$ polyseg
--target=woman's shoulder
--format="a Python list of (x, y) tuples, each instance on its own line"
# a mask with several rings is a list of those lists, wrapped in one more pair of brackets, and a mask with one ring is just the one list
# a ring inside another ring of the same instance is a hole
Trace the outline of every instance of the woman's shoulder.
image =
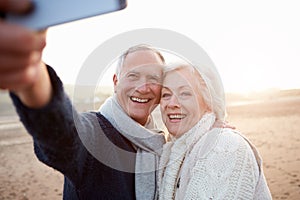
[[(249, 195), (249, 199), (253, 197), (254, 190), (259, 176), (259, 169), (255, 157), (251, 148), (251, 145), (243, 135), (231, 129), (225, 129), (217, 128), (211, 130), (202, 141), (203, 141), (202, 146), (208, 145), (211, 149), (204, 155), (204, 159), (198, 153), (197, 158), (201, 158), (203, 159), (197, 159), (192, 167), (190, 181), (187, 187), (186, 194), (188, 198), (193, 196), (194, 199), (203, 199), (204, 196), (215, 196), (219, 199), (223, 199), (228, 196), (232, 197), (244, 197)], [(202, 190), (206, 188), (210, 190)]]
[(246, 149), (250, 151), (251, 151), (251, 148), (249, 143), (245, 136), (238, 132), (232, 129), (226, 128), (222, 129), (217, 130), (219, 131), (216, 144), (215, 149), (215, 150), (219, 152), (233, 152), (238, 150), (239, 149)]
[(191, 153), (197, 160), (204, 158), (211, 158), (215, 159), (217, 155), (220, 159), (224, 159), (230, 157), (234, 157), (238, 155), (241, 156), (245, 156), (248, 154), (250, 155), (254, 153), (252, 150), (256, 148), (251, 144), (247, 138), (240, 133), (232, 129), (222, 128), (214, 128), (207, 133), (204, 137), (195, 144)]

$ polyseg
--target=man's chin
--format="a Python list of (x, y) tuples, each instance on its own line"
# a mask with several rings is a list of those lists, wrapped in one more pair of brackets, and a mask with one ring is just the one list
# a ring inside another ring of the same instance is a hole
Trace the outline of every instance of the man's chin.
[(147, 121), (149, 115), (150, 115), (149, 111), (143, 111), (145, 112), (138, 111), (140, 112), (130, 112), (130, 117), (136, 121)]

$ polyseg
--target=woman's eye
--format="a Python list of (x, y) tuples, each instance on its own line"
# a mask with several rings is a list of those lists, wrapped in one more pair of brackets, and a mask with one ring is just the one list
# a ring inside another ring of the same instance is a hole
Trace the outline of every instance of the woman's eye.
[(169, 93), (162, 93), (162, 98), (167, 98), (171, 96), (171, 94)]
[(183, 92), (179, 95), (184, 96), (191, 96), (191, 93), (189, 92)]

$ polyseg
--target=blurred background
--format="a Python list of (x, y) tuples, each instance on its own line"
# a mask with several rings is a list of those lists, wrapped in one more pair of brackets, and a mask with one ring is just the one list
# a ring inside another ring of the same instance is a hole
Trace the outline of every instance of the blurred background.
[[(201, 46), (214, 62), (222, 78), (227, 99), (228, 121), (249, 138), (258, 148), (264, 160), (264, 168), (267, 180), (270, 187), (273, 199), (299, 199), (300, 193), (300, 158), (299, 154), (300, 142), (300, 84), (299, 73), (300, 61), (299, 57), (300, 49), (300, 20), (299, 3), (295, 0), (257, 0), (247, 1), (229, 0), (225, 1), (217, 0), (208, 1), (200, 0), (128, 0), (128, 7), (121, 11), (52, 27), (48, 29), (47, 46), (44, 52), (44, 61), (52, 66), (64, 82), (66, 90), (71, 98), (78, 73), (83, 63), (93, 50), (107, 40), (118, 34), (140, 28), (157, 28), (168, 29), (183, 34)], [(61, 199), (63, 178), (59, 173), (45, 166), (36, 159), (33, 153), (32, 141), (19, 121), (6, 91), (0, 91), (0, 199)], [(86, 85), (78, 86), (83, 98), (72, 99), (78, 110), (85, 111), (92, 107), (97, 109), (112, 92), (112, 78), (113, 68), (110, 68), (97, 90), (93, 99), (85, 99), (85, 94), (91, 90), (95, 90), (93, 86)]]

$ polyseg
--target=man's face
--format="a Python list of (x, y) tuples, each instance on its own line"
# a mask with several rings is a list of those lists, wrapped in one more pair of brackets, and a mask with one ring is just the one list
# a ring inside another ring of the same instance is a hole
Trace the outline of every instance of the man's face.
[(114, 76), (114, 87), (117, 97), (119, 103), (126, 113), (133, 119), (144, 126), (148, 119), (148, 117), (153, 110), (159, 103), (160, 99), (162, 78), (163, 69), (162, 67), (163, 63), (157, 54), (149, 50), (142, 50), (134, 52), (127, 55), (123, 63), (119, 77)]

